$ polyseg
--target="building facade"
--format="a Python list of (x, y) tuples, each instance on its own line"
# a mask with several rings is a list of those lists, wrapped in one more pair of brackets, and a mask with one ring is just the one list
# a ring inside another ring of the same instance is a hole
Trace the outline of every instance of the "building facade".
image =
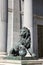
[(17, 42), (19, 38), (20, 30), (22, 27), (26, 27), (30, 30), (31, 34), (31, 47), (30, 51), (35, 53), (37, 57), (43, 57), (43, 0), (3, 0), (5, 1), (1, 0), (0, 1), (0, 53), (4, 54), (8, 53), (9, 55), (9, 51), (14, 47), (15, 47), (16, 43)]

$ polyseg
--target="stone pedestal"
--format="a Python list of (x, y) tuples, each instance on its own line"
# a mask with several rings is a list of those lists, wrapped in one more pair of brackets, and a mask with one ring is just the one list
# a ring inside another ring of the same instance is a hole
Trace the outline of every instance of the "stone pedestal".
[(3, 57), (3, 59), (12, 60), (36, 60), (38, 58), (34, 57), (27, 57), (15, 56), (5, 56), (7, 57)]

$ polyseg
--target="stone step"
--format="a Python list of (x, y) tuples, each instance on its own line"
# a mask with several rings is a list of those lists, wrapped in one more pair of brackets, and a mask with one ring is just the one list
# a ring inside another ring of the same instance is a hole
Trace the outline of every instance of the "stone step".
[(36, 60), (9, 60), (1, 59), (0, 61), (0, 65), (43, 65), (43, 59), (41, 60), (42, 59)]

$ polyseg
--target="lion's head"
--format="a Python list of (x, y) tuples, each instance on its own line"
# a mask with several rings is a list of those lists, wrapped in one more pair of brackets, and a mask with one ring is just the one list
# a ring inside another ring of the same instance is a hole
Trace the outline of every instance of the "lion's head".
[(30, 48), (30, 44), (31, 40), (30, 31), (28, 28), (24, 27), (23, 27), (20, 32), (21, 42), (21, 44), (25, 46), (27, 49)]

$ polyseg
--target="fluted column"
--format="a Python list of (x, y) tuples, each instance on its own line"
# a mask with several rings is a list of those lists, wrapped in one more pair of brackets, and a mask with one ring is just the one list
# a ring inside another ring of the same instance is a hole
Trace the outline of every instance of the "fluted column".
[(31, 52), (33, 52), (33, 28), (32, 15), (32, 0), (24, 0), (24, 20), (22, 25), (23, 27), (27, 27), (30, 31), (31, 37)]
[(7, 0), (0, 0), (0, 52), (3, 52), (1, 53), (6, 52), (7, 48), (6, 47), (7, 43), (6, 45), (6, 30), (7, 18), (7, 3), (8, 5)]

